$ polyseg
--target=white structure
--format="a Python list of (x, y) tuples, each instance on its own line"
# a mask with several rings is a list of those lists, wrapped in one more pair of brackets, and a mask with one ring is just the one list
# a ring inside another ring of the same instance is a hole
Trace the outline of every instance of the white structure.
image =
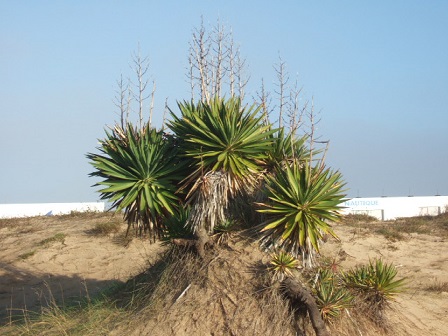
[(93, 202), (91, 203), (47, 203), (25, 204), (0, 204), (0, 218), (28, 217), (37, 216), (46, 216), (68, 214), (72, 212), (86, 212), (90, 211), (95, 212), (103, 212), (105, 208), (105, 202)]
[(426, 196), (424, 197), (389, 197), (367, 198), (354, 198), (347, 201), (342, 205), (346, 207), (343, 212), (347, 214), (366, 214), (377, 218), (381, 220), (389, 220), (401, 217), (409, 217), (425, 215), (436, 215), (448, 211), (448, 196)]

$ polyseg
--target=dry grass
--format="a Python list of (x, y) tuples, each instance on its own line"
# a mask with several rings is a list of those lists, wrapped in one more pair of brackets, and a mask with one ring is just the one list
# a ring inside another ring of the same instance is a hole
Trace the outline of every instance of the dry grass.
[(32, 232), (36, 231), (32, 224), (34, 218), (32, 217), (28, 217), (26, 218), (0, 218), (0, 229), (13, 228), (19, 232), (20, 233), (26, 233)]
[(13, 336), (20, 335), (27, 335), (31, 336), (38, 335), (46, 336), (67, 335), (109, 335), (117, 326), (121, 321), (126, 319), (128, 315), (126, 311), (117, 307), (113, 302), (106, 298), (90, 301), (87, 296), (80, 298), (78, 302), (62, 306), (57, 305), (50, 293), (49, 301), (51, 301), (49, 305), (42, 308), (39, 313), (23, 310), (21, 312), (22, 317), (11, 321), (0, 329), (0, 334)]
[[(257, 245), (238, 236), (229, 238), (228, 246), (216, 247), (208, 252), (205, 260), (190, 251), (173, 247), (127, 283), (107, 290), (92, 300), (87, 294), (74, 303), (60, 306), (53, 304), (38, 314), (23, 311), (23, 317), (0, 328), (0, 335), (136, 335), (144, 334), (159, 335), (201, 335), (205, 334), (226, 335), (313, 335), (312, 328), (307, 319), (303, 318), (301, 307), (292, 307), (264, 271), (269, 257), (258, 250)], [(389, 239), (405, 240), (411, 234), (435, 234), (448, 237), (448, 214), (435, 217), (421, 217), (383, 222), (359, 216), (349, 217), (345, 224), (367, 233), (384, 235)], [(343, 317), (328, 325), (332, 335), (384, 335), (386, 330), (377, 326), (356, 310), (344, 312)], [(106, 216), (71, 214), (62, 219), (47, 219), (62, 221), (74, 216), (93, 222), (91, 234), (107, 235), (114, 234), (114, 240), (120, 240), (120, 220), (115, 222)], [(438, 293), (448, 291), (447, 281), (435, 280), (424, 287), (425, 291)], [(38, 247), (63, 241), (66, 236), (56, 234), (40, 241)], [(18, 224), (15, 220), (0, 220), (0, 228)], [(20, 225), (24, 228), (31, 224), (22, 219)], [(334, 260), (327, 256), (333, 267), (338, 267)], [(391, 331), (393, 326), (385, 325)]]
[(217, 248), (204, 259), (199, 258), (194, 252), (183, 249), (173, 248), (157, 263), (128, 283), (128, 293), (132, 295), (121, 303), (132, 309), (138, 318), (131, 321), (117, 333), (124, 334), (128, 330), (138, 330), (137, 334), (166, 335), (202, 335), (206, 333), (218, 335), (295, 335), (293, 314), (284, 298), (280, 295), (278, 290), (262, 286), (261, 279), (250, 271), (250, 266), (243, 256), (239, 255), (239, 260), (235, 260), (235, 251)]
[(93, 303), (88, 297), (81, 298), (82, 303), (60, 307), (53, 303), (37, 315), (25, 311), (22, 319), (0, 329), (0, 333), (8, 335), (110, 335), (113, 329), (116, 335), (126, 334), (179, 335), (213, 333), (217, 335), (231, 334), (236, 335), (295, 335), (294, 313), (290, 309), (288, 302), (281, 295), (277, 288), (266, 286), (265, 279), (252, 270), (252, 258), (259, 256), (255, 247), (236, 246), (232, 244), (232, 248), (220, 248), (210, 251), (206, 259), (201, 259), (194, 252), (173, 247), (139, 275), (131, 279), (125, 284), (110, 290)]
[(344, 217), (344, 224), (349, 225), (353, 225), (362, 223), (363, 224), (375, 222), (379, 221), (378, 220), (378, 219), (372, 216), (371, 216), (364, 214), (349, 214)]
[(448, 293), (448, 281), (443, 281), (435, 279), (435, 280), (424, 286), (424, 290), (431, 292), (440, 293), (444, 292)]
[[(313, 335), (312, 327), (300, 305), (292, 306), (289, 300), (283, 296), (278, 283), (274, 283), (266, 271), (268, 256), (259, 251), (256, 244), (234, 238), (226, 248), (216, 247), (208, 253), (204, 260), (199, 258), (194, 252), (174, 247), (170, 249), (144, 271), (124, 284), (104, 292), (97, 300), (91, 300), (87, 295), (79, 300), (78, 304), (59, 307), (54, 303), (35, 316), (25, 314), (21, 322), (12, 323), (0, 331), (6, 335), (139, 335), (143, 334), (160, 335), (202, 335), (206, 334), (225, 335)], [(384, 330), (374, 325), (361, 315), (347, 311), (341, 318), (333, 322), (329, 327), (333, 334), (344, 335), (355, 335), (361, 332), (365, 335), (380, 335)]]
[(114, 220), (116, 221), (102, 222), (96, 223), (89, 233), (96, 235), (106, 235), (115, 234), (119, 232), (120, 232), (123, 227), (123, 223), (122, 221)]
[(448, 213), (444, 213), (437, 216), (420, 216), (408, 218), (399, 218), (395, 220), (385, 221), (379, 221), (372, 217), (364, 215), (349, 215), (345, 217), (343, 224), (354, 227), (358, 233), (371, 233), (380, 234), (392, 242), (405, 240), (412, 234), (419, 234), (436, 235), (444, 238), (448, 238)]

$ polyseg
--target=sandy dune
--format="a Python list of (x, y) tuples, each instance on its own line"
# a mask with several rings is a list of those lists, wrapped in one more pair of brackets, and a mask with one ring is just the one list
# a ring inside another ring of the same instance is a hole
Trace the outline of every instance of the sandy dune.
[[(86, 295), (86, 290), (91, 296), (105, 286), (124, 281), (141, 272), (148, 262), (155, 259), (162, 248), (159, 244), (151, 244), (147, 241), (135, 239), (127, 243), (122, 236), (125, 225), (121, 223), (121, 232), (97, 235), (94, 230), (96, 223), (109, 223), (121, 220), (104, 214), (91, 214), (90, 216), (80, 215), (57, 217), (45, 217), (6, 221), (0, 222), (0, 317), (4, 323), (8, 321), (10, 312), (20, 313), (21, 309), (35, 310), (44, 305), (53, 297), (58, 301), (76, 299)], [(388, 263), (392, 263), (398, 267), (400, 277), (408, 277), (408, 290), (398, 298), (391, 316), (392, 323), (398, 326), (397, 335), (448, 335), (448, 292), (433, 292), (425, 289), (430, 283), (448, 282), (448, 241), (436, 235), (416, 234), (407, 235), (405, 239), (393, 242), (368, 230), (339, 224), (335, 229), (342, 241), (329, 240), (323, 247), (323, 254), (334, 256), (341, 267), (345, 268), (361, 263), (368, 262), (370, 258), (381, 257)]]
[(100, 288), (104, 288), (117, 282), (125, 281), (142, 270), (149, 261), (155, 258), (161, 249), (159, 244), (150, 244), (146, 241), (137, 239), (128, 242), (124, 240), (123, 231), (127, 227), (122, 223), (120, 232), (105, 235), (95, 233), (95, 223), (121, 222), (120, 220), (109, 215), (92, 215), (92, 218), (81, 216), (44, 217), (16, 220), (14, 226), (0, 227), (0, 317), (3, 319), (9, 315), (9, 309), (13, 309), (14, 313), (20, 313), (20, 309), (34, 310), (47, 303), (53, 296), (57, 301), (74, 299), (95, 294)]

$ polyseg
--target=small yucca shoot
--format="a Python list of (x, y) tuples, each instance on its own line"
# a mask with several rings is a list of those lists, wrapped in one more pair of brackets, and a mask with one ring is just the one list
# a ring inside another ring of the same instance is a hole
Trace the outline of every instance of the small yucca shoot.
[(237, 231), (238, 227), (238, 222), (232, 219), (226, 219), (214, 227), (214, 234), (213, 236), (218, 244), (226, 244), (233, 232)]
[(341, 287), (339, 285), (335, 275), (331, 270), (325, 269), (319, 269), (317, 276), (317, 280), (313, 287), (313, 292), (316, 299), (316, 303), (321, 313), (322, 317), (325, 321), (330, 322), (335, 319), (338, 318), (345, 309), (352, 307), (353, 297), (347, 288)]
[(170, 217), (165, 220), (165, 226), (162, 237), (163, 244), (173, 243), (172, 242), (177, 239), (194, 239), (195, 237), (192, 228), (187, 224), (187, 220), (190, 212), (190, 207), (180, 207), (175, 213), (174, 215)]
[(366, 299), (370, 302), (377, 305), (381, 308), (385, 307), (390, 301), (395, 299), (396, 295), (402, 291), (404, 287), (405, 278), (396, 279), (397, 271), (395, 265), (384, 263), (380, 258), (373, 261), (371, 260), (368, 265), (359, 266), (354, 269), (349, 271), (343, 275), (343, 281), (345, 286), (359, 292), (363, 293)]
[(273, 273), (273, 278), (277, 280), (281, 281), (287, 276), (292, 276), (292, 270), (299, 268), (299, 261), (295, 257), (288, 253), (283, 251), (280, 251), (272, 254), (269, 268)]

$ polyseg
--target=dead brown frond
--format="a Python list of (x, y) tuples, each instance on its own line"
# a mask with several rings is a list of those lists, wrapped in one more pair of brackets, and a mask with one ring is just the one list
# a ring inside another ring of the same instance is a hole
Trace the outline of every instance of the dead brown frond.
[(209, 234), (213, 233), (214, 227), (219, 223), (225, 221), (226, 218), (225, 213), (229, 203), (229, 195), (231, 191), (231, 184), (228, 176), (225, 172), (219, 171), (210, 171), (201, 178), (196, 181), (189, 193), (189, 202), (193, 204), (188, 221), (192, 227), (194, 232), (196, 232), (200, 226), (206, 224), (206, 228)]

